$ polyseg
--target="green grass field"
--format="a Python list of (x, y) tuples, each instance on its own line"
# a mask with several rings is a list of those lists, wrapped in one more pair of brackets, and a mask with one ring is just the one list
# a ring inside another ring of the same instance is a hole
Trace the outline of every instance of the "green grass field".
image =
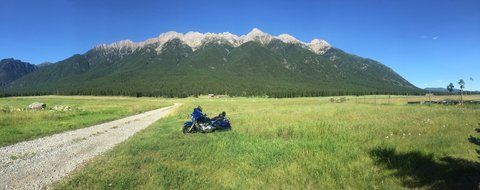
[[(139, 113), (150, 110), (172, 105), (172, 100), (148, 98), (133, 98), (111, 97), (71, 97), (49, 96), (43, 97), (26, 97), (0, 98), (0, 146), (3, 146), (26, 140), (29, 140), (69, 130), (81, 128)], [(38, 111), (29, 111), (24, 109), (33, 102), (42, 102), (47, 104), (47, 109)], [(71, 107), (71, 110), (65, 111), (60, 111), (50, 110), (56, 105), (67, 106)]]
[[(388, 189), (421, 188), (467, 188), (479, 179), (476, 146), (467, 140), (470, 135), (474, 135), (480, 121), (480, 106), (406, 105), (402, 102), (404, 97), (393, 97), (390, 104), (376, 100), (363, 104), (351, 97), (347, 103), (330, 103), (328, 98), (269, 99), (253, 98), (197, 99), (193, 98), (178, 100), (184, 104), (172, 115), (160, 120), (107, 153), (95, 159), (76, 171), (67, 178), (54, 186), (58, 189)], [(183, 122), (189, 119), (190, 111), (199, 104), (211, 116), (225, 110), (233, 125), (233, 131), (206, 134), (183, 135), (180, 130)]]

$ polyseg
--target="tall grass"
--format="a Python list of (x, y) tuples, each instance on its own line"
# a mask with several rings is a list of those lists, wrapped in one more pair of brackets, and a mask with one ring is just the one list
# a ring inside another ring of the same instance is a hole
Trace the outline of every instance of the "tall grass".
[[(69, 177), (56, 185), (56, 189), (102, 189), (106, 188), (121, 189), (133, 188), (162, 189), (353, 189), (378, 189), (431, 188), (438, 184), (449, 185), (440, 178), (434, 183), (410, 184), (408, 180), (419, 176), (407, 174), (416, 169), (406, 170), (407, 175), (397, 175), (398, 167), (386, 167), (379, 162), (389, 158), (377, 158), (377, 151), (394, 149), (399, 154), (384, 154), (384, 156), (407, 155), (413, 151), (418, 155), (432, 155), (431, 160), (437, 161), (446, 156), (472, 161), (478, 158), (473, 146), (466, 139), (480, 120), (480, 106), (461, 106), (384, 104), (328, 103), (328, 98), (267, 99), (255, 98), (229, 98), (227, 99), (184, 99), (184, 104), (176, 113), (158, 122), (120, 145), (113, 150), (76, 171)], [(204, 134), (182, 135), (180, 128), (193, 108), (200, 104), (211, 117), (225, 110), (233, 125), (233, 131)], [(408, 167), (416, 167), (414, 163), (406, 163)]]

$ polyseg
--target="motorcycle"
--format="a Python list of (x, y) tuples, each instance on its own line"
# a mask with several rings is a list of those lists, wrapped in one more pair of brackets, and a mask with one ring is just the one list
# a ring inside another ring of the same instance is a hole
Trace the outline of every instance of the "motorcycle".
[(207, 133), (217, 131), (223, 131), (230, 130), (231, 128), (230, 122), (227, 117), (221, 114), (217, 117), (211, 118), (209, 118), (205, 115), (196, 115), (192, 114), (191, 117), (191, 121), (189, 121), (185, 122), (182, 128), (182, 131), (184, 134), (201, 132), (202, 133)]

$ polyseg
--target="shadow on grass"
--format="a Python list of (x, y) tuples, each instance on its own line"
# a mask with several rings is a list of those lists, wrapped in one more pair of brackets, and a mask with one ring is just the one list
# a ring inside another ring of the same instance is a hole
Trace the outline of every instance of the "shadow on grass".
[[(472, 136), (471, 134), (469, 138), (468, 137), (469, 142), (478, 146), (480, 146), (480, 138)], [(479, 155), (478, 158), (480, 158), (480, 150), (478, 149), (476, 149), (477, 154)], [(480, 128), (476, 128), (475, 131), (478, 133), (480, 133)], [(480, 123), (478, 123), (478, 126), (480, 126)]]
[(394, 171), (393, 175), (401, 179), (403, 183), (407, 188), (417, 188), (446, 189), (479, 189), (480, 179), (480, 163), (463, 159), (448, 157), (443, 157), (437, 161), (432, 154), (424, 154), (420, 152), (415, 152), (399, 153), (393, 148), (384, 148), (378, 147), (370, 152), (370, 154), (374, 160), (375, 164)]

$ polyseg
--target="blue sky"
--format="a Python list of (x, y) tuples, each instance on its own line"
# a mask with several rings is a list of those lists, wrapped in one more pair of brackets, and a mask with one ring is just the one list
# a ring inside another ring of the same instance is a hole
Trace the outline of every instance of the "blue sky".
[[(274, 35), (288, 33), (303, 41), (309, 41), (314, 38), (323, 38), (334, 46), (351, 53), (377, 60), (392, 68), (418, 87), (445, 87), (450, 81), (455, 83), (461, 78), (466, 80), (467, 89), (480, 91), (480, 0), (403, 0), (399, 1), (387, 0), (371, 0), (292, 1), (228, 1), (158, 1), (126, 0), (122, 1), (56, 0), (47, 1), (2, 0), (0, 7), (0, 58), (12, 57), (36, 64), (46, 61), (54, 62), (62, 60), (76, 53), (82, 54), (99, 43), (109, 43), (125, 39), (140, 41), (157, 36), (161, 33), (172, 30), (180, 32), (194, 31), (205, 32), (230, 32), (239, 35), (247, 33), (255, 27)], [(468, 80), (471, 76), (475, 81)]]

